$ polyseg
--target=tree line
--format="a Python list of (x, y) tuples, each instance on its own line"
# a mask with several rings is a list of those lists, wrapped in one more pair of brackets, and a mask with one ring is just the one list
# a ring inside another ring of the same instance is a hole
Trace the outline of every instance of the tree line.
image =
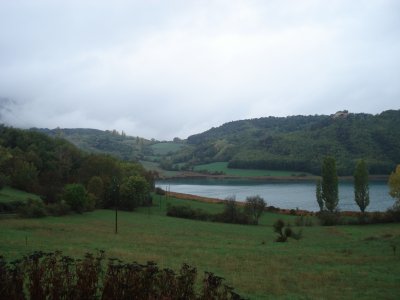
[(12, 128), (0, 124), (0, 188), (7, 185), (20, 190), (40, 195), (45, 204), (49, 205), (65, 203), (69, 205), (71, 209), (80, 212), (97, 208), (109, 208), (114, 207), (117, 200), (121, 209), (132, 210), (136, 207), (150, 203), (150, 193), (154, 186), (154, 173), (146, 171), (139, 163), (122, 161), (105, 154), (89, 154), (80, 150), (75, 146), (64, 139), (56, 137), (52, 138), (42, 133)]
[[(321, 179), (316, 182), (316, 197), (320, 210), (319, 216), (325, 225), (332, 225), (338, 223), (339, 217), (339, 212), (338, 208), (339, 200), (338, 177), (335, 158), (331, 157), (325, 157), (322, 164), (321, 173)], [(354, 200), (361, 212), (360, 219), (361, 223), (366, 221), (366, 216), (365, 211), (370, 203), (369, 192), (369, 174), (368, 167), (365, 161), (361, 159), (357, 163), (353, 173), (354, 185)], [(400, 213), (400, 165), (397, 165), (396, 169), (389, 177), (388, 185), (390, 190), (389, 193), (395, 200), (394, 206), (390, 209), (391, 215), (395, 219), (399, 219)]]

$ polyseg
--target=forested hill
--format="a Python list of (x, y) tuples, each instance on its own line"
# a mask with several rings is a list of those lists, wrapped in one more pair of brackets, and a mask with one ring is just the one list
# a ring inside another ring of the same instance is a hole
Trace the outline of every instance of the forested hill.
[[(325, 156), (330, 155), (336, 158), (338, 165), (338, 172), (342, 175), (348, 175), (352, 174), (356, 159), (365, 159), (369, 166), (371, 174), (389, 174), (400, 161), (400, 110), (389, 110), (377, 115), (365, 114), (353, 114), (346, 111), (329, 116), (325, 115), (278, 117), (270, 117), (229, 122), (219, 127), (188, 137), (188, 144), (194, 146), (191, 155), (193, 163), (202, 163), (216, 161), (229, 161), (229, 167), (244, 168), (278, 169), (282, 170), (307, 171), (315, 174), (319, 173), (321, 159)], [(190, 156), (186, 152), (186, 157)]]
[(143, 138), (128, 136), (123, 132), (120, 133), (115, 130), (110, 131), (108, 130), (104, 131), (96, 129), (86, 129), (82, 128), (68, 129), (44, 129), (32, 128), (31, 130), (42, 132), (50, 136), (64, 138), (74, 144), (79, 148), (92, 153), (105, 153), (124, 160), (131, 161), (137, 161), (141, 159), (145, 152), (145, 147), (153, 142)]
[[(139, 163), (123, 161), (106, 154), (89, 154), (79, 149), (67, 140), (60, 138), (52, 138), (45, 134), (36, 131), (11, 128), (0, 124), (0, 189), (6, 185), (24, 191), (40, 195), (46, 203), (61, 203), (63, 192), (73, 184), (81, 185), (88, 193), (88, 198), (84, 200), (90, 209), (96, 208), (109, 208), (115, 205), (117, 187), (119, 186), (118, 197), (121, 208), (130, 210), (145, 203), (149, 198), (149, 193), (154, 184), (154, 174), (146, 171)], [(73, 206), (78, 203), (72, 203), (70, 207), (74, 210)]]

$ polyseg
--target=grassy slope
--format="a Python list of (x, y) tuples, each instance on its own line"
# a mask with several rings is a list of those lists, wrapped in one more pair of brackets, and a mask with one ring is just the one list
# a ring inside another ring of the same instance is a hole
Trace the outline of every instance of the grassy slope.
[(29, 199), (40, 199), (40, 197), (34, 194), (32, 194), (22, 191), (14, 189), (10, 187), (4, 187), (4, 188), (0, 190), (0, 202), (7, 202), (16, 200), (21, 201), (25, 201)]
[(157, 143), (150, 146), (152, 149), (155, 155), (159, 156), (160, 155), (167, 155), (168, 153), (172, 153), (176, 152), (182, 148), (183, 146), (183, 144), (171, 142), (163, 142), (161, 143)]
[[(280, 215), (266, 214), (262, 217), (261, 226), (248, 226), (212, 223), (171, 218), (165, 216), (166, 198), (157, 198), (154, 205), (159, 205), (161, 199), (161, 207), (143, 208), (133, 213), (119, 212), (119, 233), (114, 235), (114, 212), (103, 210), (85, 214), (62, 217), (50, 217), (38, 220), (16, 219), (1, 220), (0, 241), (0, 253), (11, 259), (36, 249), (49, 250), (60, 249), (70, 255), (82, 255), (87, 251), (105, 249), (109, 256), (117, 256), (126, 260), (135, 260), (142, 262), (152, 259), (161, 265), (178, 269), (182, 262), (186, 262), (197, 267), (200, 273), (207, 270), (222, 276), (242, 294), (253, 299), (279, 298), (284, 299), (313, 299), (317, 298), (332, 299), (398, 299), (400, 295), (400, 253), (394, 255), (391, 245), (396, 244), (400, 248), (400, 224), (377, 225), (369, 226), (309, 227), (303, 229), (304, 238), (299, 241), (291, 240), (287, 243), (275, 243), (271, 225)], [(224, 208), (221, 204), (210, 204), (189, 201), (191, 205), (216, 213)], [(170, 203), (184, 203), (184, 200), (169, 199)], [(287, 220), (294, 220), (292, 216), (281, 216)], [(25, 237), (29, 239), (25, 246)]]
[(208, 164), (200, 165), (195, 166), (194, 171), (200, 171), (205, 170), (209, 172), (223, 172), (227, 175), (230, 175), (246, 177), (252, 177), (273, 176), (282, 177), (293, 176), (297, 176), (300, 174), (305, 174), (310, 175), (312, 174), (298, 172), (284, 171), (265, 170), (253, 169), (232, 169), (227, 167), (228, 163), (226, 162), (216, 162)]

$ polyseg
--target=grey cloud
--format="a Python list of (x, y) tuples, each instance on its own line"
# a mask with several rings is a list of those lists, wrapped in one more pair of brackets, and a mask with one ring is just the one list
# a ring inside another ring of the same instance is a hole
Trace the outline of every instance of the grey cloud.
[(58, 127), (91, 127), (123, 130), (129, 134), (161, 139), (186, 136), (235, 119), (276, 115), (330, 113), (342, 109), (358, 112), (377, 113), (386, 109), (398, 109), (400, 68), (400, 3), (394, 0), (353, 2), (349, 1), (177, 1), (57, 1), (44, 0), (40, 1), (0, 1), (0, 95), (15, 102), (3, 104), (1, 116), (4, 122), (17, 126)]

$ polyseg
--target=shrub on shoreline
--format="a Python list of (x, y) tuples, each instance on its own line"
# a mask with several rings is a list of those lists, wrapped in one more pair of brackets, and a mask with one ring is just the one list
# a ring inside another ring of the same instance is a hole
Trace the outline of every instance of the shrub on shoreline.
[(199, 209), (194, 209), (189, 206), (171, 206), (171, 205), (167, 207), (167, 216), (188, 219), (204, 221), (208, 221), (224, 223), (237, 224), (242, 224), (246, 225), (248, 224), (255, 225), (251, 220), (248, 215), (243, 212), (237, 207), (235, 203), (228, 202), (225, 207), (224, 212), (217, 214), (211, 214), (203, 210)]

